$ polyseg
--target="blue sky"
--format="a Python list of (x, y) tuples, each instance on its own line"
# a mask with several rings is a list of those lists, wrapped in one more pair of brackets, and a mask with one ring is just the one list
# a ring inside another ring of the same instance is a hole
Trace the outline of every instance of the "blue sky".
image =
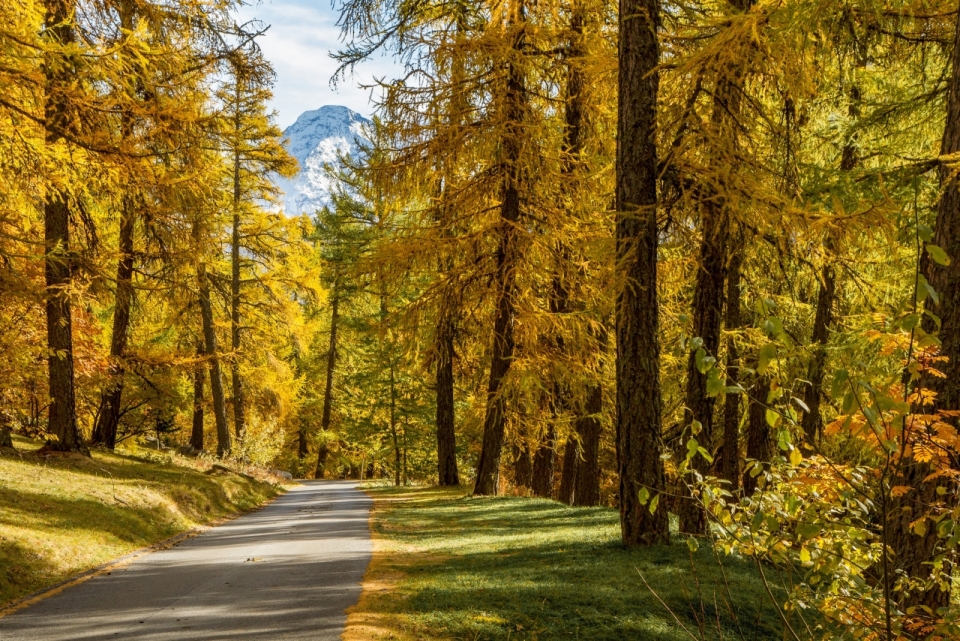
[(342, 47), (340, 28), (336, 25), (338, 13), (331, 5), (330, 0), (244, 0), (248, 3), (237, 11), (236, 18), (239, 23), (256, 18), (271, 26), (267, 34), (260, 39), (261, 48), (276, 70), (277, 76), (272, 107), (278, 111), (278, 124), (284, 128), (293, 123), (302, 112), (331, 104), (344, 105), (366, 116), (371, 116), (370, 91), (359, 88), (360, 84), (372, 82), (373, 77), (393, 77), (398, 71), (390, 58), (380, 58), (367, 61), (358, 67), (355, 73), (339, 83), (335, 90), (328, 82), (337, 65), (327, 54)]

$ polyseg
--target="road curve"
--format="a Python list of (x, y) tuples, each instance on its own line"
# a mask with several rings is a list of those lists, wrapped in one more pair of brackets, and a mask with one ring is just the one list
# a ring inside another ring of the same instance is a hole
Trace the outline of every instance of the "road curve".
[(89, 581), (0, 619), (0, 638), (4, 641), (172, 640), (299, 639), (323, 641), (339, 639), (347, 617), (344, 610), (359, 600), (361, 578), (369, 562), (372, 549), (368, 524), (371, 500), (350, 481), (306, 481), (255, 513), (245, 515), (165, 550), (147, 554), (127, 566)]

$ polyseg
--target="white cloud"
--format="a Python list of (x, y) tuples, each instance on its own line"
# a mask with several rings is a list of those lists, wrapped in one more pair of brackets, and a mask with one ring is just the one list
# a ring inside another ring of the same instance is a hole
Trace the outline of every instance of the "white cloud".
[(370, 90), (359, 88), (363, 84), (371, 84), (374, 78), (399, 76), (399, 66), (390, 58), (380, 57), (366, 61), (358, 66), (354, 74), (339, 82), (335, 90), (329, 83), (337, 64), (328, 54), (345, 46), (340, 39), (340, 29), (336, 24), (339, 15), (326, 0), (264, 0), (239, 8), (235, 18), (241, 23), (256, 18), (271, 27), (259, 41), (265, 56), (274, 66), (277, 76), (272, 107), (278, 111), (278, 122), (282, 128), (292, 124), (301, 113), (325, 105), (343, 105), (369, 117), (371, 113)]

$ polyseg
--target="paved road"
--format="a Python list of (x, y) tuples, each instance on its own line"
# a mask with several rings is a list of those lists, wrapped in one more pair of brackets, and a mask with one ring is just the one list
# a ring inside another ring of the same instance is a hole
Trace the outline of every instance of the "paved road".
[(339, 639), (346, 617), (344, 610), (358, 601), (361, 579), (370, 559), (371, 543), (367, 524), (371, 500), (351, 482), (321, 481), (303, 483), (260, 511), (238, 518), (170, 549), (145, 555), (125, 568), (95, 578), (0, 620), (0, 639), (37, 641), (129, 639), (154, 641), (240, 639), (307, 639), (321, 641)]

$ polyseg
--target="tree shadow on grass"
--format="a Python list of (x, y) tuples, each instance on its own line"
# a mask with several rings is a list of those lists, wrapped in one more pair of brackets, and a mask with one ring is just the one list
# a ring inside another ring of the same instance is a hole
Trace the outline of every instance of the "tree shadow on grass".
[[(676, 641), (689, 638), (658, 599), (662, 599), (695, 636), (709, 639), (756, 640), (782, 637), (783, 625), (752, 562), (730, 557), (721, 559), (722, 566), (706, 544), (692, 553), (682, 541), (672, 546), (626, 550), (620, 544), (617, 512), (606, 508), (571, 508), (553, 501), (502, 497), (491, 499), (435, 497), (431, 504), (391, 509), (382, 525), (387, 536), (429, 552), (422, 557), (398, 561), (398, 568), (407, 573), (399, 588), (407, 598), (397, 603), (397, 611), (408, 615), (418, 630), (440, 638), (469, 639), (571, 639)], [(785, 590), (770, 586), (778, 600), (785, 599)], [(432, 561), (429, 551), (439, 551), (441, 556)], [(644, 586), (641, 571), (652, 589)]]

